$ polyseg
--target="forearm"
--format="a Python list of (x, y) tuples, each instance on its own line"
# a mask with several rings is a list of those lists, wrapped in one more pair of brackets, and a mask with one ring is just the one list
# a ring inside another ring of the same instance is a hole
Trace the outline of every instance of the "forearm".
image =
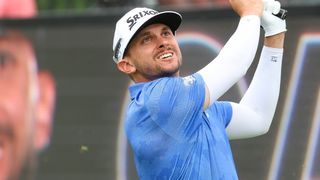
[(275, 111), (277, 103), (280, 90), (281, 72), (283, 53), (284, 38), (285, 34), (281, 33), (276, 35), (267, 37), (265, 38), (263, 50), (262, 50), (258, 66), (255, 73), (251, 83), (247, 91), (244, 96), (241, 100), (240, 103), (255, 110), (262, 118), (265, 130), (266, 131), (268, 130), (271, 124)]
[[(245, 138), (257, 136), (265, 133), (269, 130), (276, 108), (280, 90), (281, 70), (282, 61), (283, 49), (279, 48), (271, 48), (279, 45), (276, 43), (270, 43), (272, 44), (265, 43), (266, 46), (267, 44), (272, 47), (265, 47), (264, 45), (261, 55), (258, 66), (255, 73), (251, 83), (247, 91), (244, 96), (241, 100), (238, 107), (233, 108), (234, 110), (233, 116), (231, 122), (228, 127), (227, 130), (229, 137), (233, 139)], [(238, 110), (240, 106), (241, 110)], [(247, 126), (243, 126), (244, 123)]]
[(215, 59), (202, 69), (199, 72), (203, 77), (207, 87), (207, 92), (206, 96), (209, 100), (205, 107), (211, 104), (227, 91), (230, 88), (242, 77), (244, 76), (251, 64), (255, 56), (259, 40), (260, 30), (260, 18), (257, 16), (246, 16), (242, 17), (237, 28), (235, 32), (223, 48), (219, 54)]
[(283, 48), (284, 46), (285, 32), (283, 32), (272, 36), (266, 37), (265, 36), (264, 44), (265, 46), (273, 48)]
[(264, 46), (262, 50), (258, 66), (251, 83), (243, 98), (241, 100), (239, 104), (235, 103), (231, 103), (233, 112), (231, 121), (226, 130), (230, 139), (236, 139), (252, 137), (264, 134), (269, 130), (276, 108), (280, 90), (281, 70), (283, 51), (286, 28), (286, 21), (277, 17), (272, 14), (274, 1), (265, 0), (264, 3), (265, 8), (262, 17), (261, 24), (265, 32)]

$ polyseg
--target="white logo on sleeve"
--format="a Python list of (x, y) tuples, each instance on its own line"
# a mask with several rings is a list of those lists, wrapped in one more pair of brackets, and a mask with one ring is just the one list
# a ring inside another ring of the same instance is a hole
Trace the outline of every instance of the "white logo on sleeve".
[(187, 76), (183, 78), (182, 77), (184, 85), (188, 86), (192, 85), (195, 81), (196, 79), (192, 76)]

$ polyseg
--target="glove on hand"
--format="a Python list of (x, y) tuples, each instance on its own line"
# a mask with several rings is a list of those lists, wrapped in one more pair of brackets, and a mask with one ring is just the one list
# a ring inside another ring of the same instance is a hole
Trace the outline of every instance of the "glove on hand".
[(264, 4), (264, 9), (263, 14), (261, 20), (261, 25), (263, 28), (265, 32), (265, 37), (271, 36), (283, 32), (287, 31), (286, 26), (286, 21), (274, 15), (275, 14), (279, 13), (281, 4), (277, 1), (271, 0), (263, 0)]

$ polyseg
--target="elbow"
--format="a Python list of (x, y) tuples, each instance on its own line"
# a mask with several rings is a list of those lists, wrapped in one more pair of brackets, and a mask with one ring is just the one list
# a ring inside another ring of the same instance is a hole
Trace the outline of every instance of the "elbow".
[(258, 136), (261, 135), (267, 134), (268, 133), (270, 129), (271, 123), (268, 123), (272, 121), (268, 120), (267, 120), (263, 118), (262, 118), (261, 124), (260, 122), (259, 125), (256, 129), (257, 132), (256, 133)]
[(260, 131), (260, 135), (263, 135), (268, 133), (270, 128), (270, 126), (269, 126), (262, 128)]

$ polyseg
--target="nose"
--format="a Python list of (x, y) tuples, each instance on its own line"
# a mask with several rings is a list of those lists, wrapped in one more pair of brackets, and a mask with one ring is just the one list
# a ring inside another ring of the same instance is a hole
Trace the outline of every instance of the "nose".
[(165, 45), (164, 44), (160, 44), (159, 47), (160, 49), (165, 48)]
[(158, 47), (159, 49), (166, 48), (168, 45), (168, 40), (165, 38), (160, 36), (158, 39)]

